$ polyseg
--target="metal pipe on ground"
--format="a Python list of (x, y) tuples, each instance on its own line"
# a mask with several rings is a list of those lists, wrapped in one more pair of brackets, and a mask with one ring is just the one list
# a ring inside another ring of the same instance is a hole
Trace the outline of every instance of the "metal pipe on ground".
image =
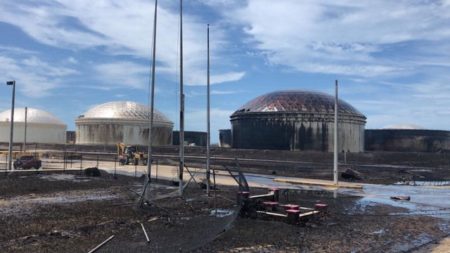
[(93, 253), (95, 252), (107, 243), (114, 238), (114, 235), (111, 236), (107, 239), (98, 245), (93, 249), (88, 252), (89, 253)]
[(145, 228), (143, 224), (144, 223), (140, 223), (141, 226), (143, 231), (146, 238), (147, 243), (150, 243), (150, 240)]

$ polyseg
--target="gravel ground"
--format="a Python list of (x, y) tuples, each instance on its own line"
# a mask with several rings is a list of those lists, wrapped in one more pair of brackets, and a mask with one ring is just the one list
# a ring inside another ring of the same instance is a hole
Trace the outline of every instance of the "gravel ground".
[[(357, 197), (341, 195), (336, 198), (331, 193), (323, 191), (318, 192), (291, 190), (282, 195), (281, 202), (299, 204), (306, 207), (311, 207), (318, 201), (329, 204), (329, 214), (324, 218), (311, 220), (301, 225), (290, 225), (281, 220), (259, 217), (255, 219), (237, 217), (237, 210), (234, 203), (236, 187), (219, 186), (216, 204), (201, 189), (192, 185), (186, 192), (184, 198), (175, 197), (157, 200), (142, 208), (137, 208), (137, 194), (142, 186), (143, 179), (121, 176), (116, 179), (106, 173), (97, 178), (87, 177), (78, 174), (16, 173), (6, 177), (0, 175), (0, 252), (87, 252), (112, 235), (116, 236), (98, 252), (294, 252), (407, 252), (420, 249), (447, 236), (450, 231), (449, 221), (434, 217), (413, 215), (408, 213), (405, 209), (386, 205), (378, 205), (360, 206)], [(176, 191), (177, 187), (161, 182), (161, 186), (152, 188), (154, 196), (160, 196)], [(224, 212), (222, 217), (211, 216), (211, 209), (214, 205), (230, 212)], [(141, 226), (142, 222), (149, 234), (151, 242), (147, 244)], [(267, 189), (252, 189), (252, 194), (265, 193)]]

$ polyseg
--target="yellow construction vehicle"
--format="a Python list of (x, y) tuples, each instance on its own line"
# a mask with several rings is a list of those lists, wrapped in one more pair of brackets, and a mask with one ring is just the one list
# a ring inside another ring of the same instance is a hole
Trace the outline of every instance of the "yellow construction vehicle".
[(131, 164), (136, 165), (142, 164), (143, 165), (147, 165), (148, 156), (146, 152), (139, 151), (137, 146), (128, 146), (123, 143), (118, 143), (117, 146), (117, 154), (119, 162), (122, 165), (127, 165), (131, 163)]

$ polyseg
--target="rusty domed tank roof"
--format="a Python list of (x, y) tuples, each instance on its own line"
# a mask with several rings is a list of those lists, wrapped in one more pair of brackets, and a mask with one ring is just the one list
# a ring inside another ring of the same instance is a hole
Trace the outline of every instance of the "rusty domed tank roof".
[[(285, 113), (322, 113), (329, 114), (334, 113), (334, 96), (322, 92), (299, 90), (288, 90), (286, 91), (276, 91), (259, 96), (248, 102), (234, 112), (232, 116), (235, 116), (250, 113), (278, 113), (276, 112)], [(340, 114), (346, 114), (365, 118), (365, 116), (350, 104), (344, 101), (339, 99), (338, 105)]]
[[(145, 122), (149, 121), (150, 114), (150, 110), (148, 106), (134, 102), (130, 101), (114, 101), (94, 106), (83, 114), (78, 117), (77, 121), (81, 121), (98, 120), (106, 119), (114, 121), (115, 120), (121, 120), (134, 121)], [(173, 124), (164, 114), (159, 111), (155, 109), (154, 112), (154, 119), (155, 123)]]

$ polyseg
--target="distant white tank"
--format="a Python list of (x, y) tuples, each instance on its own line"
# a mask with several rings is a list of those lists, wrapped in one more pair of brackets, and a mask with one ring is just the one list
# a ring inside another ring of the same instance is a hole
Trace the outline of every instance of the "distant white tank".
[(423, 127), (418, 125), (406, 123), (400, 123), (402, 124), (398, 124), (388, 125), (382, 128), (383, 129), (394, 129), (411, 130), (417, 130), (426, 129)]
[[(26, 135), (27, 143), (39, 143), (62, 144), (66, 142), (66, 133), (67, 125), (51, 113), (41, 110), (33, 108), (28, 108), (27, 113), (27, 133)], [(17, 143), (23, 143), (25, 134), (25, 108), (15, 108), (14, 113), (14, 137), (13, 141)], [(9, 142), (10, 134), (11, 109), (0, 113), (0, 142)]]
[[(147, 145), (148, 141), (149, 125), (149, 119), (150, 111), (148, 106), (134, 102), (128, 101), (114, 101), (95, 106), (80, 116), (75, 120), (76, 126), (76, 144), (87, 144), (108, 145), (120, 143), (124, 143), (128, 145)], [(157, 110), (154, 110), (154, 121), (152, 135), (153, 141), (153, 145), (171, 145), (172, 141), (172, 135), (173, 123), (167, 117)]]

